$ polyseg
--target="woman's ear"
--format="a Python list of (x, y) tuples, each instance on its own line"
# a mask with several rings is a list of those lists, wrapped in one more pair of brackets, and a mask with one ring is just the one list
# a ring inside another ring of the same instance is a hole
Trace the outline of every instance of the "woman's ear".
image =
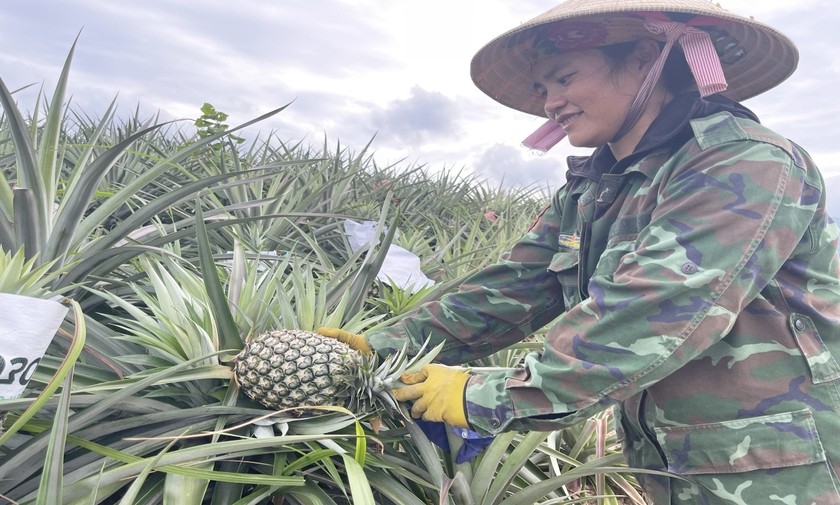
[(657, 59), (661, 51), (660, 43), (653, 39), (643, 39), (638, 41), (633, 51), (628, 57), (627, 68), (632, 71), (642, 72), (646, 75)]

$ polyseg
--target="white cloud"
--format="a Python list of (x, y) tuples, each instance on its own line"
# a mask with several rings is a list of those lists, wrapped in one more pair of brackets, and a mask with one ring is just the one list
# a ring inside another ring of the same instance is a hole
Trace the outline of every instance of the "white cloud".
[(460, 133), (457, 124), (457, 107), (453, 100), (439, 92), (430, 92), (418, 87), (413, 87), (409, 98), (390, 101), (385, 107), (371, 112), (370, 126), (379, 130), (379, 136), (385, 140), (403, 144), (418, 144), (433, 141), (437, 139), (456, 136)]
[(826, 187), (827, 205), (830, 215), (836, 218), (840, 219), (840, 175), (838, 176), (830, 177), (825, 179)]
[(556, 159), (532, 154), (508, 145), (496, 144), (484, 151), (474, 163), (474, 170), (477, 175), (484, 179), (494, 183), (504, 183), (505, 185), (526, 187), (535, 185), (546, 186), (556, 189), (565, 182), (565, 165), (560, 163)]
[[(248, 131), (276, 131), (281, 138), (292, 141), (307, 139), (318, 144), (326, 136), (345, 145), (362, 147), (376, 135), (372, 149), (387, 164), (403, 159), (435, 169), (443, 166), (461, 167), (511, 181), (533, 174), (552, 174), (565, 171), (565, 155), (583, 153), (562, 143), (543, 157), (536, 157), (518, 145), (542, 120), (503, 107), (473, 87), (468, 68), (473, 54), (490, 39), (557, 4), (552, 0), (460, 2), (455, 1), (393, 2), (382, 0), (241, 0), (234, 2), (223, 0), (146, 0), (142, 2), (104, 2), (96, 0), (6, 2), (0, 16), (5, 26), (0, 35), (0, 75), (11, 89), (27, 83), (44, 83), (49, 93), (74, 38), (82, 31), (69, 80), (74, 103), (88, 113), (102, 112), (118, 93), (120, 109), (130, 114), (138, 104), (150, 114), (160, 110), (162, 119), (197, 116), (205, 100), (230, 115), (230, 124), (242, 123), (269, 110), (293, 102), (287, 110)], [(830, 97), (840, 74), (836, 47), (840, 46), (840, 11), (832, 0), (716, 0), (734, 13), (752, 15), (789, 35), (801, 48), (800, 68), (792, 78), (775, 89), (747, 103), (765, 123), (807, 148), (827, 174), (840, 174), (840, 160), (835, 153), (840, 102)], [(23, 106), (35, 94), (20, 95)]]
[(717, 3), (726, 9), (734, 13), (744, 16), (752, 16), (759, 20), (770, 17), (780, 16), (787, 13), (795, 13), (817, 8), (821, 6), (828, 6), (827, 0), (799, 0), (795, 3), (788, 0), (722, 0)]

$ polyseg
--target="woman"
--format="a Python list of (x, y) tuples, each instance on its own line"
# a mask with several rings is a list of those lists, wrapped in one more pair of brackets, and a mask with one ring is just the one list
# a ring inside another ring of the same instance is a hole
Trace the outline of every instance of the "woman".
[(570, 0), (489, 42), (473, 59), (471, 75), (479, 88), (503, 104), (550, 120), (526, 140), (527, 146), (546, 150), (567, 135), (572, 145), (596, 148), (592, 156), (569, 158), (567, 181), (525, 236), (499, 263), (473, 275), (456, 292), (425, 306), (392, 327), (362, 336), (329, 329), (322, 330), (358, 348), (386, 355), (407, 344), (415, 350), (428, 335), (432, 344), (447, 342), (438, 359), (447, 364), (465, 363), (507, 347), (550, 323), (543, 351), (528, 355), (521, 367), (512, 372), (476, 373), (433, 363), (404, 381), (413, 385), (394, 391), (400, 401), (413, 401), (412, 416), (472, 429), (485, 436), (508, 430), (556, 430), (615, 405), (627, 460), (632, 467), (671, 472), (674, 478), (639, 473), (639, 481), (654, 504), (838, 504), (840, 465), (840, 268), (837, 255), (838, 229), (826, 214), (824, 186), (818, 169), (803, 149), (760, 124), (754, 114), (737, 102), (777, 85), (794, 71), (798, 55), (791, 41), (767, 26), (731, 14), (705, 0)]

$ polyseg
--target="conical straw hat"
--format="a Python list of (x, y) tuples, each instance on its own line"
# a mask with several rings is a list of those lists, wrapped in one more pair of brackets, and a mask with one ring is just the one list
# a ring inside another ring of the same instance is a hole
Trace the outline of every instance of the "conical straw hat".
[(793, 73), (798, 63), (798, 51), (790, 39), (776, 30), (752, 19), (736, 15), (707, 0), (568, 0), (495, 38), (478, 51), (471, 62), (471, 76), (478, 88), (495, 100), (509, 107), (544, 118), (544, 99), (534, 91), (530, 65), (539, 55), (539, 42), (550, 38), (554, 52), (597, 47), (644, 38), (662, 39), (644, 27), (648, 19), (661, 19), (663, 14), (676, 21), (684, 22), (695, 28), (709, 32), (717, 50), (729, 88), (720, 94), (739, 101), (758, 95), (779, 84)]

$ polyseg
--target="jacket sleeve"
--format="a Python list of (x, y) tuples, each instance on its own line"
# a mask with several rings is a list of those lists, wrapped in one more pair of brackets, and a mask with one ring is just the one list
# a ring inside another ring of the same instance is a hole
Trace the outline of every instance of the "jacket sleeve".
[(508, 430), (554, 430), (587, 418), (610, 405), (629, 398), (677, 370), (724, 337), (740, 313), (772, 279), (804, 235), (815, 211), (813, 194), (804, 183), (805, 173), (784, 148), (750, 138), (708, 146), (693, 144), (691, 154), (679, 153), (655, 175), (650, 189), (656, 194), (650, 221), (634, 240), (610, 242), (588, 285), (589, 297), (563, 314), (549, 331), (543, 352), (528, 354), (523, 366), (514, 371), (472, 376), (464, 396), (468, 420), (478, 433), (490, 434)]
[(557, 277), (546, 271), (557, 249), (560, 193), (538, 217), (522, 240), (516, 243), (499, 262), (468, 277), (456, 292), (446, 295), (439, 300), (425, 304), (392, 326), (366, 334), (370, 346), (383, 356), (401, 349), (407, 343), (410, 354), (415, 354), (428, 336), (430, 348), (446, 342), (436, 361), (448, 364), (460, 364), (489, 355), (525, 338), (557, 317), (563, 310), (562, 291)]

